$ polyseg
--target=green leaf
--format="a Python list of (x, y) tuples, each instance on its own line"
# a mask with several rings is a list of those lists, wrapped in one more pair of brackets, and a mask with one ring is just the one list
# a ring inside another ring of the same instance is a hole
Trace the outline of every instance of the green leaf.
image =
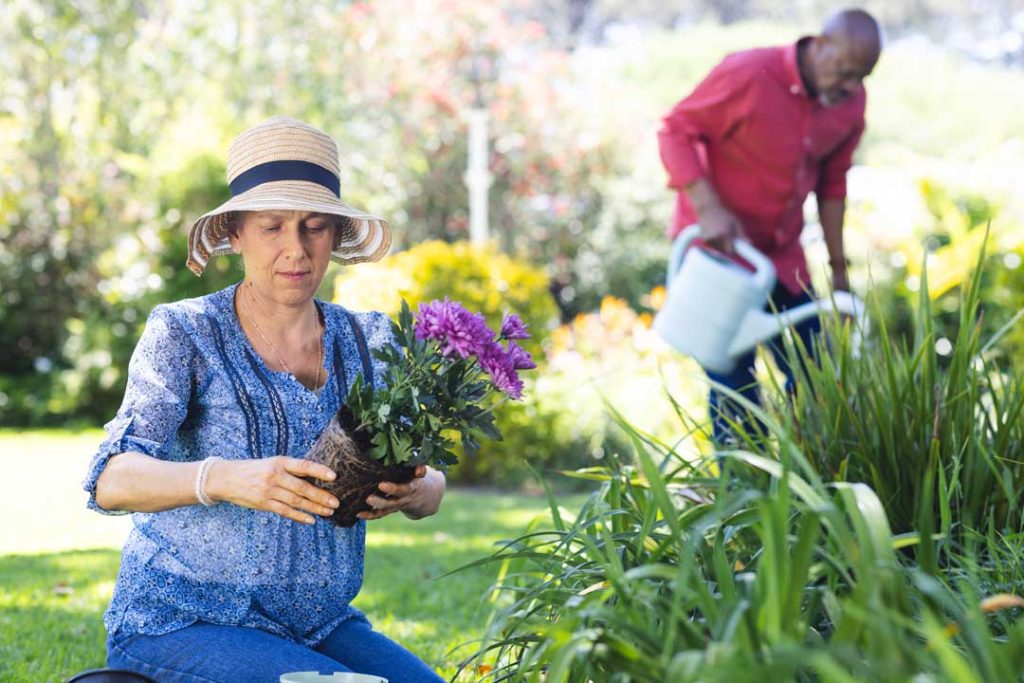
[(494, 423), (493, 414), (487, 414), (487, 419), (479, 422), (476, 431), (491, 439), (498, 441), (501, 441), (503, 437), (500, 431)]
[(392, 451), (392, 460), (393, 464), (399, 464), (407, 462), (412, 456), (412, 439), (406, 434), (397, 435), (392, 432), (389, 436)]
[(390, 441), (386, 432), (380, 431), (374, 434), (371, 441), (373, 445), (369, 454), (371, 458), (383, 462), (388, 460)]

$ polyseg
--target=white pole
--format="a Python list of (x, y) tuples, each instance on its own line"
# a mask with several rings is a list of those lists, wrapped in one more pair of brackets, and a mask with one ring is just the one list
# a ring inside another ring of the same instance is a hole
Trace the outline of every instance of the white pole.
[(471, 244), (480, 245), (485, 244), (489, 238), (488, 205), (488, 193), (492, 180), (492, 175), (489, 171), (488, 132), (488, 113), (486, 109), (474, 107), (464, 112), (469, 125), (468, 153), (467, 168), (464, 179), (469, 191), (470, 233)]

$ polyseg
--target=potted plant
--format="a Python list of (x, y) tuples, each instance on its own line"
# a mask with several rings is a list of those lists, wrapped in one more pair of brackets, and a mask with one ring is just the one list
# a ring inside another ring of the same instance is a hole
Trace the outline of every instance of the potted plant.
[(536, 367), (529, 353), (515, 342), (529, 337), (523, 322), (514, 314), (505, 314), (498, 334), (489, 328), (482, 316), (447, 298), (420, 305), (415, 318), (404, 300), (397, 324), (392, 322), (393, 342), (373, 354), (387, 366), (384, 385), (375, 388), (357, 376), (344, 403), (306, 457), (326, 465), (338, 474), (334, 481), (313, 480), (315, 484), (332, 493), (341, 503), (330, 518), (335, 525), (348, 527), (358, 522), (357, 513), (370, 509), (366, 501), (382, 481), (410, 482), (418, 465), (428, 465), (443, 470), (458, 462), (455, 438), (460, 439), (465, 451), (477, 448), (482, 438), (502, 439), (494, 423), (493, 409), (504, 400), (521, 398), (523, 387), (518, 371)]

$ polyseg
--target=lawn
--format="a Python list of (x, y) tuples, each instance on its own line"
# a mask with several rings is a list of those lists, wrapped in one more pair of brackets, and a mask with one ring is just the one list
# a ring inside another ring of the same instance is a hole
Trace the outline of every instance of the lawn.
[[(0, 537), (0, 682), (62, 681), (80, 670), (103, 665), (105, 633), (100, 619), (111, 593), (119, 561), (119, 547), (131, 523), (127, 517), (105, 517), (86, 510), (79, 483), (101, 432), (0, 432), (0, 459), (6, 473), (0, 488), (0, 519), (4, 520)], [(451, 489), (438, 516), (414, 523), (396, 515), (370, 525), (365, 585), (355, 604), (367, 613), (377, 628), (411, 648), (449, 677), (465, 653), (454, 649), (478, 637), (488, 614), (485, 596), (497, 569), (476, 569), (445, 578), (441, 574), (489, 553), (497, 540), (516, 536), (533, 517), (547, 509), (543, 498), (484, 491)]]

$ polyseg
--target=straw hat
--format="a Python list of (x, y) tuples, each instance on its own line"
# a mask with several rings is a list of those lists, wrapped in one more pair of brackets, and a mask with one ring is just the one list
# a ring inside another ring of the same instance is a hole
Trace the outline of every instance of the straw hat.
[(240, 134), (228, 151), (227, 178), (233, 198), (196, 220), (190, 228), (188, 266), (197, 276), (201, 275), (210, 257), (231, 252), (228, 233), (239, 211), (290, 210), (310, 211), (344, 217), (331, 259), (343, 265), (378, 260), (386, 254), (391, 244), (390, 224), (381, 218), (347, 206), (340, 199), (338, 150), (335, 141), (320, 130), (293, 118), (277, 116)]

